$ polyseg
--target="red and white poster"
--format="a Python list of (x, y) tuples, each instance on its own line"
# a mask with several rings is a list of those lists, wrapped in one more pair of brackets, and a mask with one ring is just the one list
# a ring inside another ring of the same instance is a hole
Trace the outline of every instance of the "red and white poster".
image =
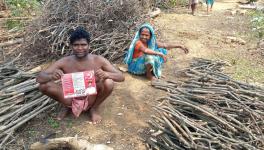
[(96, 95), (97, 93), (95, 80), (94, 71), (86, 71), (84, 72), (79, 72), (67, 74), (64, 74), (62, 78), (62, 85), (64, 96), (64, 98), (68, 98), (79, 97), (90, 95)]

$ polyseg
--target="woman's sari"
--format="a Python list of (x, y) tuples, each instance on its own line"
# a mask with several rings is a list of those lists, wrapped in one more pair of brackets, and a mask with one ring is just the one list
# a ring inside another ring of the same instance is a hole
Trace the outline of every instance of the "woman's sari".
[(128, 51), (124, 61), (125, 61), (126, 64), (128, 64), (128, 71), (133, 74), (139, 75), (146, 74), (146, 65), (149, 64), (152, 66), (153, 70), (152, 70), (154, 75), (158, 78), (161, 77), (161, 72), (162, 66), (164, 62), (163, 58), (159, 56), (146, 54), (137, 58), (133, 58), (134, 49), (137, 41), (140, 40), (140, 33), (139, 33), (141, 28), (148, 28), (151, 33), (151, 37), (147, 44), (148, 44), (148, 48), (154, 50), (154, 51), (164, 53), (162, 54), (167, 55), (167, 50), (163, 48), (158, 48), (156, 41), (156, 38), (153, 27), (151, 25), (147, 24), (143, 24), (138, 31), (137, 31), (135, 36), (131, 43)]

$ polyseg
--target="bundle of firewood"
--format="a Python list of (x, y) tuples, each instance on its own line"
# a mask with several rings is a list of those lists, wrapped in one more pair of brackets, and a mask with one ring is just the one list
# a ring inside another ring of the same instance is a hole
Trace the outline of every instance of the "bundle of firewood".
[(0, 66), (0, 149), (3, 148), (7, 144), (15, 140), (12, 138), (15, 131), (25, 123), (39, 114), (44, 111), (56, 105), (55, 101), (51, 100), (50, 98), (46, 96), (41, 94), (38, 89), (38, 83), (36, 83), (35, 76), (34, 74), (31, 74), (18, 69), (11, 65), (11, 63), (7, 63)]
[(236, 81), (224, 74), (221, 70), (225, 63), (220, 61), (213, 61), (202, 59), (195, 59), (189, 68), (182, 71), (186, 76), (186, 80), (182, 83), (171, 81), (157, 81), (153, 83), (153, 87), (168, 91), (168, 96), (160, 98), (161, 103), (155, 107), (158, 115), (153, 116), (149, 122), (152, 128), (152, 132), (151, 136), (147, 141), (147, 146), (151, 149), (224, 149), (264, 149), (264, 88)]

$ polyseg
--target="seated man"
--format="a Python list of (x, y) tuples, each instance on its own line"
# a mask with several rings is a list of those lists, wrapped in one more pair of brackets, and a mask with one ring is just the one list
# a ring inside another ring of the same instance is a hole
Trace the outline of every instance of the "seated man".
[(128, 72), (138, 75), (146, 75), (146, 77), (150, 80), (154, 80), (161, 77), (161, 70), (162, 66), (166, 61), (167, 49), (178, 48), (182, 49), (186, 54), (189, 52), (188, 48), (187, 48), (180, 44), (176, 43), (162, 43), (157, 41), (156, 38), (153, 27), (151, 25), (147, 24), (143, 24), (137, 32), (134, 38), (131, 43), (125, 59), (124, 61), (128, 66)]
[[(39, 84), (40, 82), (39, 88), (41, 92), (57, 101), (67, 107), (65, 110), (58, 118), (59, 120), (66, 116), (67, 112), (72, 108), (74, 115), (78, 117), (82, 111), (90, 110), (89, 111), (92, 123), (96, 124), (101, 121), (101, 117), (98, 113), (98, 108), (101, 103), (110, 95), (113, 89), (114, 85), (113, 81), (118, 82), (124, 81), (124, 77), (120, 71), (114, 68), (110, 62), (104, 58), (98, 55), (88, 54), (90, 45), (90, 37), (89, 33), (82, 28), (78, 28), (70, 35), (70, 44), (73, 51), (73, 55), (62, 58), (53, 64), (44, 71), (40, 72), (36, 79)], [(61, 79), (62, 75), (67, 73), (82, 72), (89, 70), (94, 70), (97, 89), (97, 95), (91, 95), (86, 97), (82, 97), (70, 99), (65, 99), (63, 93), (62, 86), (54, 82), (55, 81)]]

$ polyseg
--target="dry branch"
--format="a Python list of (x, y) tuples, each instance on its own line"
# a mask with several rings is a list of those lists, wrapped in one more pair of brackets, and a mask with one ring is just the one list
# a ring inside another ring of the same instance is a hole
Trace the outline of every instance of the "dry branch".
[(7, 18), (0, 18), (0, 21), (13, 20), (29, 20), (33, 18), (29, 17), (9, 17)]
[(0, 35), (0, 41), (4, 41), (17, 38), (20, 38), (24, 36), (24, 33), (23, 32), (19, 32), (17, 33), (5, 35), (1, 34), (3, 35)]
[(19, 38), (17, 39), (11, 40), (6, 42), (0, 43), (0, 47), (5, 47), (12, 46), (13, 45), (22, 43), (24, 41), (23, 38)]

